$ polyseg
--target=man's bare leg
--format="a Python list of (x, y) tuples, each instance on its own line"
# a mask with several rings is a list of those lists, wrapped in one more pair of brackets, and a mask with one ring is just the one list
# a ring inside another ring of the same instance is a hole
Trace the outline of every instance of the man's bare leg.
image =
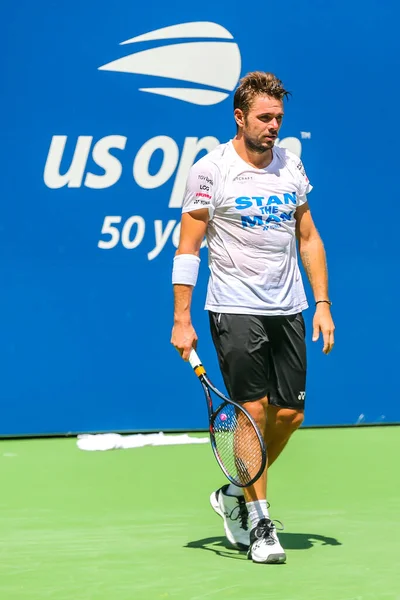
[[(267, 486), (268, 458), (267, 460), (267, 467), (261, 477), (251, 486), (244, 488), (244, 493), (249, 519), (251, 523), (250, 542), (250, 547), (247, 556), (257, 563), (282, 563), (286, 561), (286, 554), (279, 541), (274, 523), (270, 519), (266, 498)], [(268, 430), (268, 399), (265, 397), (257, 401), (245, 403), (245, 407), (251, 415), (265, 436), (267, 431), (271, 435), (275, 428), (280, 427), (280, 420), (276, 419), (274, 424)], [(278, 449), (278, 441), (282, 439), (280, 435), (274, 435), (273, 440), (277, 440), (275, 444), (273, 442), (273, 459)]]
[(264, 432), (264, 437), (267, 448), (268, 458), (268, 468), (274, 463), (284, 449), (293, 433), (300, 427), (304, 419), (304, 410), (281, 408), (270, 404), (267, 408), (267, 416)]
[(251, 486), (244, 488), (244, 493), (246, 502), (252, 502), (266, 499), (267, 483), (267, 470), (277, 459), (285, 447), (293, 433), (299, 428), (303, 421), (304, 417), (304, 410), (280, 408), (272, 405), (268, 405), (268, 399), (265, 397), (257, 401), (244, 403), (244, 408), (248, 411), (255, 421), (261, 432), (264, 432), (264, 438), (267, 449), (267, 468), (261, 477)]
[[(244, 403), (243, 406), (253, 418), (261, 432), (265, 432), (267, 425), (267, 415), (268, 401), (267, 397), (263, 397), (260, 400)], [(246, 502), (253, 502), (259, 500), (266, 500), (267, 476), (267, 467), (264, 472), (254, 484), (243, 489)]]

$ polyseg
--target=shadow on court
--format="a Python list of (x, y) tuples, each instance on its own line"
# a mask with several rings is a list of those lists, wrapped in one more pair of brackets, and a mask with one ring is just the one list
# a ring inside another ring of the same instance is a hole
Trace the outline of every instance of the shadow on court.
[[(341, 546), (342, 544), (335, 538), (317, 534), (305, 533), (288, 533), (280, 532), (279, 537), (283, 547), (287, 550), (305, 550), (310, 549), (315, 546)], [(225, 537), (221, 536), (219, 537), (213, 537), (205, 538), (189, 542), (184, 546), (187, 548), (201, 549), (211, 551), (220, 556), (241, 560), (247, 560), (246, 551), (240, 551), (233, 548)]]

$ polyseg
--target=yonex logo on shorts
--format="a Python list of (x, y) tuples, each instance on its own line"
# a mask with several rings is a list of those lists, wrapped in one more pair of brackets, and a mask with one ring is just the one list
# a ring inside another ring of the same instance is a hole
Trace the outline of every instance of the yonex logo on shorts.
[(305, 391), (301, 391), (298, 396), (298, 400), (302, 401), (305, 400)]
[[(175, 87), (166, 81), (160, 81), (156, 87), (141, 87), (139, 91), (166, 96), (199, 105), (214, 105), (226, 99), (237, 84), (241, 69), (241, 57), (239, 48), (230, 32), (219, 24), (211, 22), (189, 22), (170, 26), (145, 33), (120, 43), (120, 45), (159, 41), (161, 45), (138, 51), (101, 66), (99, 70), (145, 75), (205, 86), (205, 88), (193, 87)], [(173, 39), (179, 39), (179, 43), (170, 44)], [(186, 38), (192, 41), (181, 42)]]

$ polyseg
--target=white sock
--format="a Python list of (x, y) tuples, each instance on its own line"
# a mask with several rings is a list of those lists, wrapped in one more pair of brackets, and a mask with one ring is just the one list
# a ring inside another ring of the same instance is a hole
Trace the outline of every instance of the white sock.
[(267, 505), (267, 500), (258, 500), (260, 501), (248, 502), (246, 504), (249, 515), (250, 520), (252, 525), (252, 528), (256, 527), (259, 521), (264, 518), (269, 518), (269, 513)]
[(243, 488), (241, 488), (231, 483), (232, 484), (229, 484), (227, 489), (225, 493), (230, 496), (234, 496), (236, 497), (243, 496)]

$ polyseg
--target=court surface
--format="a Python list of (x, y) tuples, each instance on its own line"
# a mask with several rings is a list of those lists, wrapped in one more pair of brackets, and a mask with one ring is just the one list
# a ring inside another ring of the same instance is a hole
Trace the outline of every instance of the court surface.
[(400, 472), (399, 467), (400, 427), (368, 428), (300, 430), (270, 473), (271, 516), (285, 522), (285, 532), (280, 536), (288, 557), (287, 565), (257, 565), (247, 560), (245, 555), (227, 547), (223, 536), (222, 521), (208, 505), (209, 493), (224, 483), (209, 445), (156, 447), (102, 452), (85, 452), (76, 448), (76, 439), (9, 440), (0, 442), (1, 487), (0, 536), (0, 600), (153, 600), (162, 599), (195, 600), (233, 599), (310, 600), (400, 600)]

